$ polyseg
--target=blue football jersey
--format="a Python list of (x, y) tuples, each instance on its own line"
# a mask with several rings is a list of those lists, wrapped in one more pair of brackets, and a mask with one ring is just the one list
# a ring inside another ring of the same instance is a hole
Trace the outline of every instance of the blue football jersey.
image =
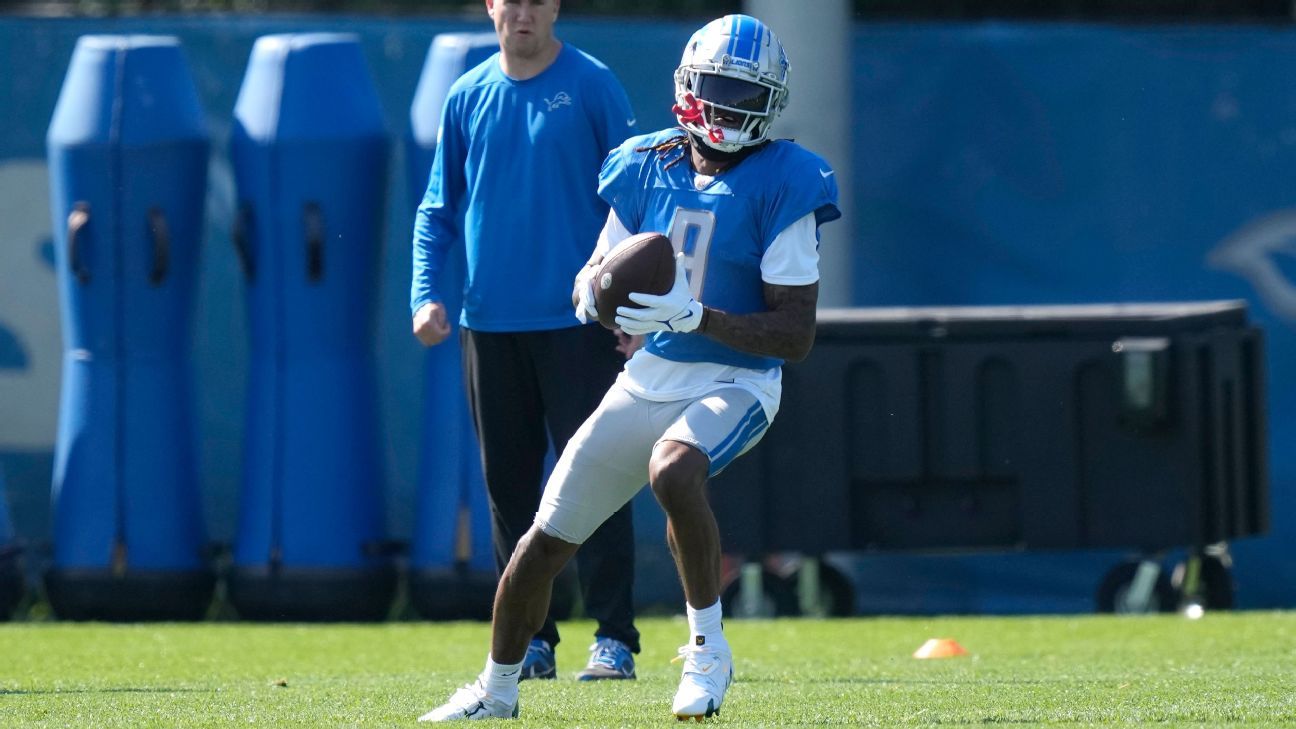
[[(766, 310), (760, 266), (763, 256), (783, 229), (812, 212), (818, 225), (839, 218), (835, 177), (826, 161), (788, 139), (770, 142), (733, 167), (712, 178), (697, 176), (687, 157), (666, 168), (682, 152), (679, 148), (662, 153), (636, 150), (656, 145), (682, 133), (679, 129), (670, 129), (628, 139), (608, 156), (600, 173), (599, 193), (632, 233), (655, 231), (669, 236), (678, 252), (684, 251), (686, 269), (694, 297), (707, 306), (738, 315)], [(679, 362), (710, 362), (754, 369), (768, 369), (782, 365), (780, 359), (742, 352), (697, 333), (655, 332), (647, 337), (646, 351)]]

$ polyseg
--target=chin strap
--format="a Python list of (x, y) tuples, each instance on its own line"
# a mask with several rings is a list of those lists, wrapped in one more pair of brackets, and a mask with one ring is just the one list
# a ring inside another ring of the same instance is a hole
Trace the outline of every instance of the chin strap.
[(694, 124), (706, 130), (708, 138), (714, 143), (724, 143), (724, 133), (720, 128), (711, 126), (705, 122), (701, 105), (691, 92), (686, 92), (682, 99), (684, 105), (678, 104), (673, 105), (672, 110), (682, 124)]

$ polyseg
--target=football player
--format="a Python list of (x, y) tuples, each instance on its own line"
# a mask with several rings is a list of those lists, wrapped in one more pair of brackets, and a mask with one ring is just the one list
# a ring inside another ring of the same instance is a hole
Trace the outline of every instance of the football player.
[(718, 713), (733, 676), (733, 657), (721, 627), (719, 533), (705, 493), (707, 480), (759, 441), (779, 407), (782, 362), (803, 360), (813, 345), (818, 284), (818, 225), (840, 218), (833, 170), (823, 159), (790, 141), (770, 139), (771, 125), (788, 101), (788, 61), (780, 42), (765, 24), (746, 15), (729, 15), (707, 24), (689, 39), (674, 78), (677, 127), (629, 139), (609, 155), (600, 174), (599, 193), (612, 206), (592, 260), (577, 277), (574, 296), (581, 319), (597, 317), (589, 280), (603, 253), (631, 234), (656, 230), (669, 236), (677, 250), (675, 286), (666, 295), (631, 294), (641, 308), (619, 307), (616, 322), (627, 333), (646, 337), (600, 405), (566, 446), (546, 487), (535, 522), (510, 559), (496, 596), (491, 652), (481, 676), (421, 719), (433, 721), (518, 715), (517, 671), (530, 637), (548, 609), (551, 581), (583, 541), (647, 482), (667, 515), (667, 538), (683, 583), (690, 636), (679, 652), (684, 670), (671, 709), (676, 717), (701, 719)]

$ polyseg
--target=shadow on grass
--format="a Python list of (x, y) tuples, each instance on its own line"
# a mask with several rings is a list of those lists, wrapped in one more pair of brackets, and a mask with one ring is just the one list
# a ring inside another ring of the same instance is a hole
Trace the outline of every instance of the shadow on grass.
[(140, 693), (145, 694), (156, 693), (160, 694), (173, 693), (212, 693), (215, 689), (199, 688), (136, 687), (115, 687), (109, 688), (25, 689), (10, 689), (0, 688), (0, 696), (75, 694), (83, 694)]
[[(878, 677), (859, 677), (839, 676), (782, 678), (775, 676), (766, 677), (742, 677), (741, 684), (835, 684), (896, 685), (984, 686), (988, 684), (1009, 685), (1041, 685), (1061, 683), (1071, 684), (1104, 683), (1099, 680), (1082, 680), (1071, 677), (1021, 678), (990, 678), (968, 679), (938, 677), (928, 678)], [(1117, 683), (1113, 680), (1107, 683)]]

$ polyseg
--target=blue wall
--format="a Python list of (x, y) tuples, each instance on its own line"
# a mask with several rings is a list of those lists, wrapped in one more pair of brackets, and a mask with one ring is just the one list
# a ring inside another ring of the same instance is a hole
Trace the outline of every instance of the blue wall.
[[(1267, 331), (1273, 522), (1272, 536), (1235, 545), (1240, 603), (1251, 606), (1296, 604), (1296, 356), (1296, 193), (1292, 185), (1296, 158), (1296, 32), (1258, 27), (1122, 27), (1047, 25), (930, 26), (861, 28), (853, 53), (859, 74), (855, 98), (856, 302), (866, 305), (968, 305), (1244, 298), (1252, 302), (1251, 317)], [(1021, 565), (997, 560), (983, 563), (1009, 581)]]
[[(1248, 298), (1269, 339), (1274, 535), (1237, 545), (1240, 602), (1245, 606), (1296, 605), (1296, 415), (1296, 387), (1289, 381), (1296, 341), (1296, 246), (1284, 215), (1296, 215), (1290, 183), (1296, 164), (1296, 32), (1255, 28), (895, 24), (856, 27), (854, 52), (855, 206), (855, 302), (864, 305), (942, 305)], [(99, 21), (0, 19), (0, 190), (0, 455), (17, 530), (30, 542), (49, 538), (48, 498), (59, 350), (44, 159), (45, 132), (75, 39), (85, 33), (155, 33), (180, 35), (196, 78), (214, 139), (195, 340), (206, 510), (214, 539), (230, 540), (234, 532), (247, 352), (242, 289), (229, 233), (234, 191), (226, 152), (234, 101), (254, 38), (274, 32), (347, 30), (361, 34), (394, 142), (404, 136), (413, 91), (431, 39), (439, 32), (489, 29), (486, 22), (358, 18), (230, 17)], [(924, 612), (1086, 610), (1090, 589), (1114, 556), (1069, 554), (960, 557), (869, 556), (851, 561), (878, 609)], [(391, 163), (377, 348), (388, 478), (389, 529), (397, 537), (409, 536), (417, 454), (420, 351), (408, 332), (409, 234), (412, 212), (406, 205), (403, 152), (398, 143)], [(670, 74), (693, 23), (566, 20), (559, 25), (562, 37), (602, 58), (620, 75), (645, 129), (669, 125)], [(678, 595), (657, 509), (640, 497), (641, 594)], [(797, 84), (814, 82), (812, 70), (794, 67), (793, 102)]]

